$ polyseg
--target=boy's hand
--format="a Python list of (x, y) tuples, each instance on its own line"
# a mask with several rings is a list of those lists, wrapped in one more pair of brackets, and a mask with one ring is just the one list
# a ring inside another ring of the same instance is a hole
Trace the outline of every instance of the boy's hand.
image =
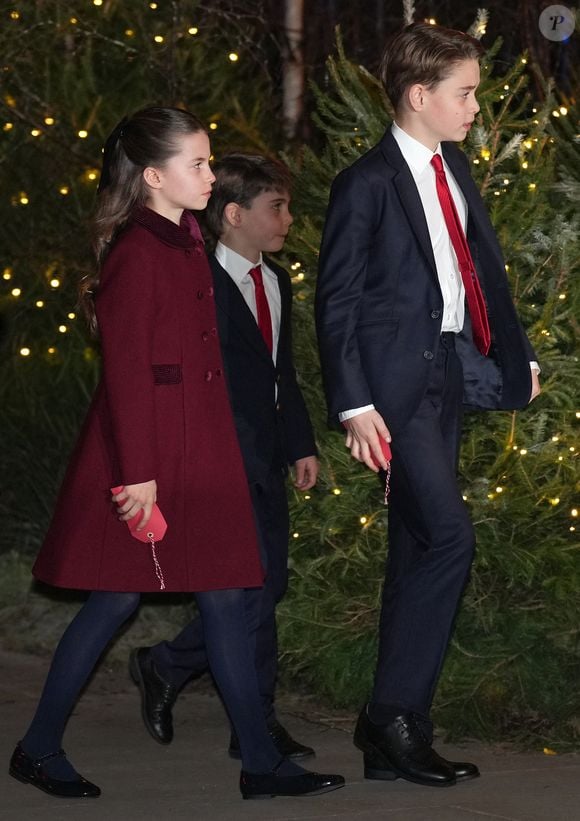
[(112, 495), (112, 501), (118, 504), (119, 519), (122, 521), (128, 521), (138, 514), (140, 510), (143, 510), (143, 515), (136, 529), (140, 531), (148, 523), (156, 498), (156, 492), (157, 488), (155, 479), (146, 482), (129, 485), (125, 485), (123, 489), (120, 493)]
[(319, 462), (316, 456), (309, 456), (297, 460), (294, 464), (294, 486), (300, 490), (307, 490), (313, 487), (316, 483), (319, 470)]
[(382, 438), (391, 443), (390, 433), (381, 416), (376, 410), (368, 410), (348, 419), (343, 424), (347, 430), (346, 445), (350, 450), (353, 457), (367, 465), (373, 472), (378, 472), (379, 466), (386, 471), (388, 466), (378, 439)]
[(530, 404), (541, 392), (541, 388), (539, 380), (539, 372), (533, 367), (531, 371), (532, 387), (531, 394), (529, 402)]

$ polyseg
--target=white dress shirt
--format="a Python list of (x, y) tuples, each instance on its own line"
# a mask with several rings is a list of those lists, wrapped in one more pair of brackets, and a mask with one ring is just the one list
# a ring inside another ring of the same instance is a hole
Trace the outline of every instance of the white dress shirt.
[(218, 241), (215, 251), (215, 257), (237, 286), (257, 323), (257, 312), (254, 283), (248, 272), (257, 265), (261, 265), (262, 270), (264, 287), (271, 315), (273, 344), (272, 355), (273, 361), (276, 361), (278, 343), (279, 339), (281, 315), (281, 297), (277, 278), (275, 273), (269, 269), (264, 262), (261, 253), (258, 263), (253, 263), (222, 243)]

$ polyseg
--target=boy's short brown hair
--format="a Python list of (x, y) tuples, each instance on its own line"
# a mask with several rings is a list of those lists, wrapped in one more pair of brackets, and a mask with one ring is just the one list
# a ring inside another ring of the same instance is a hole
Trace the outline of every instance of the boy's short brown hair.
[(216, 178), (205, 214), (205, 221), (210, 231), (216, 239), (223, 233), (223, 212), (228, 203), (235, 203), (244, 208), (251, 208), (252, 201), (263, 192), (276, 191), (282, 193), (289, 193), (291, 189), (291, 176), (287, 167), (281, 162), (258, 155), (232, 153), (225, 156), (212, 167)]
[(484, 49), (478, 40), (463, 32), (425, 23), (413, 23), (400, 30), (389, 42), (383, 55), (380, 67), (380, 79), (396, 112), (406, 90), (413, 85), (422, 84), (431, 88), (448, 77), (456, 64), (465, 60), (479, 59)]

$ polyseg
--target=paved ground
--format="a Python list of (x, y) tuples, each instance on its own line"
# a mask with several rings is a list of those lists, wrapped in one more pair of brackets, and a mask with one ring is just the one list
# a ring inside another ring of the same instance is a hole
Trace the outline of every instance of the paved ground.
[(6, 775), (9, 757), (32, 712), (47, 662), (30, 656), (0, 652), (0, 758), (4, 763), (0, 772), (0, 821), (93, 821), (182, 821), (306, 821), (356, 819), (363, 821), (470, 821), (580, 821), (580, 755), (545, 756), (542, 752), (519, 754), (509, 749), (470, 744), (460, 748), (436, 745), (445, 756), (478, 762), (482, 778), (448, 789), (423, 788), (400, 781), (388, 783), (368, 782), (362, 778), (360, 754), (351, 745), (351, 718), (316, 715), (316, 720), (305, 721), (304, 714), (313, 715), (312, 709), (303, 702), (283, 699), (282, 720), (300, 740), (317, 749), (316, 769), (342, 773), (348, 781), (344, 789), (319, 797), (252, 802), (242, 801), (237, 786), (239, 767), (224, 754), (228, 731), (220, 701), (204, 687), (192, 687), (182, 695), (175, 709), (176, 739), (168, 748), (157, 744), (147, 735), (140, 720), (138, 693), (126, 679), (124, 671), (101, 670), (86, 691), (70, 723), (64, 743), (72, 761), (85, 776), (99, 784), (104, 792), (99, 799), (76, 802), (52, 798), (29, 786), (23, 785)]

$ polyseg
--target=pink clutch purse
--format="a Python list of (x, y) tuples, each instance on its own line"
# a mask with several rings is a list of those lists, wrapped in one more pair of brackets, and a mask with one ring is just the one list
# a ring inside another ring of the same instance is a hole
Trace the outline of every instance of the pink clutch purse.
[[(156, 553), (156, 543), (162, 540), (167, 530), (167, 523), (157, 504), (155, 504), (147, 525), (144, 529), (138, 531), (137, 528), (143, 516), (143, 511), (139, 511), (136, 515), (127, 521), (128, 528), (132, 536), (140, 541), (151, 545), (152, 555), (155, 572), (160, 584), (160, 589), (164, 591), (165, 587), (163, 575)], [(124, 486), (119, 486), (111, 488), (111, 492), (116, 495), (122, 492)]]

